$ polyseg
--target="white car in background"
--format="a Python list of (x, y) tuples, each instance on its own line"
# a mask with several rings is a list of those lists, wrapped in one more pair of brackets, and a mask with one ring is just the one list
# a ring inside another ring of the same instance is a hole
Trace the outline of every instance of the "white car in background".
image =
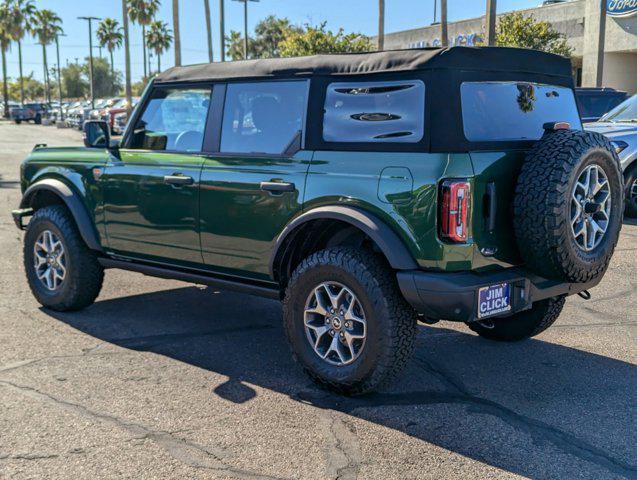
[(610, 139), (619, 155), (626, 185), (626, 215), (637, 218), (637, 95), (634, 95), (603, 116), (598, 122), (586, 124), (585, 129), (601, 133)]

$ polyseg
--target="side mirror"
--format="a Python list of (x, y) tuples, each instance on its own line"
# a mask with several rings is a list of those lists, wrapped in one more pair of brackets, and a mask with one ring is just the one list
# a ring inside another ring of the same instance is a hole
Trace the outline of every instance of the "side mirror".
[(106, 121), (90, 120), (84, 123), (84, 145), (89, 148), (110, 148), (110, 128)]

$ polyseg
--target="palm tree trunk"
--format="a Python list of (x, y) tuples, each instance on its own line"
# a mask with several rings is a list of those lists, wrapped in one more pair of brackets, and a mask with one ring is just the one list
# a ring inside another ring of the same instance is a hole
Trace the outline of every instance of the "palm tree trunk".
[(179, 0), (172, 0), (173, 14), (173, 28), (174, 38), (175, 60), (175, 66), (181, 66), (181, 45), (179, 27)]
[(147, 61), (146, 40), (146, 32), (145, 25), (142, 24), (142, 36), (143, 36), (142, 40), (143, 52), (144, 72), (144, 78), (147, 78), (148, 74), (147, 67)]
[(24, 92), (23, 70), (22, 57), (21, 42), (19, 41), (16, 43), (18, 44), (19, 62), (19, 69), (20, 85), (21, 105), (24, 106), (25, 97)]
[(122, 0), (123, 18), (124, 41), (125, 57), (125, 91), (127, 103), (127, 114), (129, 119), (132, 111), (132, 99), (131, 76), (130, 53), (130, 48), (129, 27), (127, 1), (126, 0)]
[(485, 21), (486, 43), (487, 46), (494, 46), (496, 42), (495, 42), (497, 2), (496, 0), (487, 0), (487, 7)]
[(110, 58), (111, 68), (111, 72), (114, 77), (115, 72), (114, 69), (114, 64), (113, 49), (109, 49)]
[(207, 30), (207, 38), (208, 50), (209, 62), (212, 63), (213, 61), (213, 54), (212, 33), (211, 18), (209, 0), (203, 0), (204, 2), (205, 17)]
[(161, 71), (161, 56), (158, 52), (157, 57), (157, 61), (158, 73), (162, 72)]
[(378, 28), (378, 50), (380, 51), (384, 50), (385, 36), (385, 0), (379, 0), (379, 12), (378, 21), (379, 19)]
[(220, 24), (220, 48), (221, 62), (225, 62), (225, 53), (226, 49), (225, 44), (225, 5), (224, 0), (219, 0)]
[(7, 118), (9, 117), (9, 109), (8, 100), (9, 102), (8, 93), (7, 75), (6, 58), (6, 47), (3, 45), (0, 47), (2, 59), (3, 77), (3, 86), (4, 108), (4, 117)]
[(50, 103), (51, 99), (50, 90), (50, 82), (48, 72), (48, 63), (47, 58), (46, 45), (42, 44), (43, 52), (43, 58), (44, 76), (45, 96), (46, 100)]

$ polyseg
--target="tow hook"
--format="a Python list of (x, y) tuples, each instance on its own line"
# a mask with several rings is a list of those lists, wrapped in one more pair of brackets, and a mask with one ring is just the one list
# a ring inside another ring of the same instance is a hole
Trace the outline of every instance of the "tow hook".
[(578, 292), (578, 296), (579, 296), (585, 300), (589, 300), (591, 299), (591, 295), (589, 291), (588, 290), (584, 290), (580, 292)]

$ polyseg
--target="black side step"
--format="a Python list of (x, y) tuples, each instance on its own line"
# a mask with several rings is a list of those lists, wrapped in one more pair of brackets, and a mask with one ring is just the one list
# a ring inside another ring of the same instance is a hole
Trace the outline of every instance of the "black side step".
[(115, 268), (137, 272), (150, 276), (168, 279), (172, 279), (192, 283), (212, 286), (224, 290), (229, 290), (272, 299), (280, 299), (280, 292), (275, 286), (271, 287), (267, 286), (241, 282), (199, 273), (195, 273), (181, 270), (167, 268), (130, 261), (107, 258), (99, 258), (98, 261), (105, 268)]

